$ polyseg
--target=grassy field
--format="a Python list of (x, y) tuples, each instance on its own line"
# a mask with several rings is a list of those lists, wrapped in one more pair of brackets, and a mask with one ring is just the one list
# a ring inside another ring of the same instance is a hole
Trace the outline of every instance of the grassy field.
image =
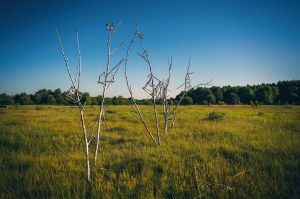
[[(106, 110), (107, 126), (101, 137), (100, 159), (97, 166), (94, 170), (92, 193), (92, 198), (300, 198), (300, 106), (260, 106), (256, 108), (248, 106), (189, 106), (181, 107), (175, 127), (166, 136), (161, 129), (162, 147), (155, 147), (145, 132), (142, 125), (138, 120), (138, 116), (131, 112), (127, 106), (110, 106)], [(88, 192), (85, 180), (84, 159), (84, 151), (79, 120), (79, 112), (77, 108), (53, 106), (12, 106), (0, 110), (0, 198), (85, 198)], [(225, 119), (220, 121), (211, 121), (207, 119), (208, 114), (213, 111), (225, 113)], [(152, 106), (142, 106), (147, 121), (154, 125)], [(98, 107), (89, 107), (86, 112), (87, 118), (91, 122)], [(107, 168), (106, 172), (100, 168)]]

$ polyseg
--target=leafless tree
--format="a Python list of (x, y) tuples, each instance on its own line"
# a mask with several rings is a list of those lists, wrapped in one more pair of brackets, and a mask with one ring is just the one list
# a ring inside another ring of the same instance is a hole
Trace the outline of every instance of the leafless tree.
[(138, 27), (137, 30), (137, 35), (140, 41), (142, 48), (142, 53), (139, 53), (140, 57), (144, 59), (146, 62), (149, 68), (149, 73), (148, 78), (149, 78), (147, 82), (143, 88), (151, 97), (152, 98), (154, 113), (155, 123), (158, 145), (160, 145), (160, 137), (159, 126), (157, 110), (156, 104), (156, 100), (159, 93), (159, 89), (161, 84), (161, 82), (158, 78), (154, 76), (152, 69), (152, 66), (149, 55), (145, 47), (144, 42), (144, 37), (143, 33), (138, 30)]
[(193, 89), (203, 85), (208, 85), (210, 84), (212, 80), (206, 83), (201, 83), (195, 86), (192, 86), (191, 79), (190, 75), (194, 73), (189, 71), (191, 62), (190, 63), (190, 58), (189, 60), (186, 73), (185, 76), (184, 83), (177, 87), (177, 89), (184, 87), (184, 89), (181, 93), (180, 99), (176, 105), (171, 106), (168, 101), (168, 88), (170, 80), (170, 73), (172, 65), (172, 58), (168, 59), (169, 69), (168, 79), (161, 84), (160, 95), (162, 99), (163, 103), (164, 123), (164, 129), (165, 133), (167, 133), (168, 127), (168, 122), (171, 121), (172, 123), (171, 127), (173, 128), (174, 127), (177, 113), (177, 109), (178, 109), (182, 101), (190, 89)]
[(80, 117), (82, 128), (83, 135), (85, 146), (86, 161), (86, 165), (87, 181), (91, 182), (90, 154), (90, 144), (96, 140), (94, 151), (94, 160), (95, 164), (96, 164), (99, 147), (101, 127), (102, 121), (105, 121), (104, 111), (104, 104), (106, 96), (106, 92), (109, 87), (114, 83), (116, 75), (121, 65), (124, 61), (124, 58), (120, 60), (116, 64), (112, 66), (111, 61), (111, 55), (115, 52), (129, 40), (132, 33), (131, 33), (119, 44), (115, 48), (111, 49), (111, 43), (112, 39), (118, 28), (121, 22), (119, 22), (116, 27), (113, 22), (106, 22), (106, 29), (109, 33), (109, 35), (106, 43), (107, 53), (107, 60), (106, 67), (103, 73), (99, 77), (98, 83), (102, 84), (102, 98), (101, 103), (99, 107), (99, 113), (95, 121), (94, 128), (90, 130), (88, 135), (87, 130), (84, 114), (85, 102), (82, 102), (80, 88), (81, 66), (81, 58), (79, 42), (79, 36), (78, 31), (76, 31), (77, 41), (77, 52), (78, 60), (77, 73), (74, 79), (71, 73), (69, 61), (65, 54), (64, 50), (59, 34), (58, 30), (56, 28), (56, 34), (60, 48), (65, 64), (71, 84), (71, 86), (67, 93), (67, 98), (78, 106), (80, 111)]
[[(207, 83), (203, 84), (199, 84), (193, 87), (191, 83), (191, 76), (192, 72), (189, 72), (190, 64), (190, 59), (188, 65), (184, 83), (180, 85), (177, 89), (184, 87), (181, 97), (176, 105), (170, 105), (169, 102), (168, 88), (170, 83), (172, 63), (172, 56), (168, 61), (169, 68), (168, 73), (168, 78), (165, 80), (161, 80), (156, 77), (153, 73), (152, 66), (148, 52), (145, 47), (144, 42), (144, 36), (142, 32), (141, 33), (137, 27), (136, 31), (128, 47), (127, 52), (125, 59), (125, 76), (127, 84), (128, 89), (130, 94), (130, 98), (133, 105), (133, 109), (139, 116), (147, 132), (153, 141), (156, 145), (160, 145), (161, 139), (160, 140), (159, 124), (157, 110), (157, 105), (156, 103), (159, 98), (162, 102), (163, 107), (164, 123), (164, 132), (167, 133), (168, 131), (168, 122), (172, 120), (172, 129), (175, 123), (176, 117), (176, 111), (180, 105), (186, 94), (190, 89), (195, 88), (202, 85), (208, 85), (211, 81)], [(142, 47), (142, 52), (137, 54), (146, 62), (149, 68), (149, 73), (148, 78), (146, 83), (143, 87), (143, 90), (152, 98), (156, 132), (157, 136), (157, 143), (149, 130), (149, 129), (139, 108), (133, 95), (131, 87), (129, 83), (127, 69), (128, 58), (130, 50), (136, 38), (138, 38)]]
[(101, 104), (99, 108), (99, 113), (97, 121), (97, 130), (96, 145), (94, 153), (94, 161), (96, 164), (98, 153), (100, 140), (100, 136), (102, 120), (104, 119), (104, 104), (106, 96), (106, 92), (107, 90), (115, 80), (115, 76), (124, 60), (124, 58), (121, 59), (117, 64), (112, 67), (111, 66), (111, 55), (119, 49), (124, 44), (130, 39), (130, 34), (118, 45), (114, 48), (111, 48), (111, 44), (113, 37), (115, 34), (121, 22), (119, 22), (115, 27), (114, 23), (110, 21), (106, 23), (106, 29), (109, 33), (109, 35), (106, 43), (107, 53), (107, 59), (105, 71), (99, 76), (98, 84), (99, 82), (102, 86), (102, 97)]
[(124, 68), (125, 68), (124, 72), (126, 81), (126, 83), (130, 96), (130, 103), (132, 103), (132, 110), (139, 115), (141, 121), (144, 126), (145, 129), (148, 134), (155, 145), (158, 146), (158, 144), (150, 131), (146, 122), (139, 107), (136, 102), (131, 86), (129, 82), (128, 73), (128, 66), (127, 68), (128, 63), (128, 59), (130, 52), (131, 49), (137, 36), (140, 34), (141, 34), (137, 29), (134, 33), (131, 40), (126, 52)]
[(168, 123), (168, 121), (171, 121), (172, 123), (171, 127), (174, 128), (175, 122), (177, 115), (177, 110), (179, 107), (182, 101), (187, 93), (192, 87), (191, 81), (191, 77), (189, 76), (194, 72), (189, 72), (190, 64), (190, 58), (189, 60), (186, 73), (185, 75), (185, 79), (183, 84), (176, 88), (178, 89), (182, 87), (184, 87), (184, 90), (181, 92), (182, 94), (177, 104), (173, 107), (168, 109), (169, 111), (167, 115), (166, 123)]
[(170, 119), (169, 120), (170, 105), (168, 99), (169, 98), (168, 91), (169, 91), (168, 89), (170, 81), (171, 75), (172, 61), (172, 57), (169, 59), (168, 57), (168, 66), (169, 64), (168, 73), (168, 77), (166, 80), (162, 80), (160, 84), (159, 85), (159, 93), (158, 97), (162, 102), (163, 107), (164, 123), (164, 130), (165, 134), (167, 134), (168, 128), (168, 122)]
[(91, 138), (89, 138), (86, 127), (84, 115), (85, 101), (84, 104), (81, 100), (80, 84), (81, 70), (81, 57), (79, 41), (79, 36), (78, 31), (76, 31), (77, 45), (78, 64), (77, 69), (77, 73), (74, 79), (71, 73), (69, 64), (68, 59), (65, 54), (63, 46), (61, 42), (58, 30), (56, 28), (56, 34), (60, 48), (65, 64), (68, 74), (69, 78), (71, 82), (71, 86), (67, 93), (67, 98), (78, 106), (80, 114), (80, 118), (83, 136), (83, 138), (85, 145), (86, 166), (86, 178), (88, 182), (91, 182), (90, 162), (89, 153), (89, 146), (91, 142)]

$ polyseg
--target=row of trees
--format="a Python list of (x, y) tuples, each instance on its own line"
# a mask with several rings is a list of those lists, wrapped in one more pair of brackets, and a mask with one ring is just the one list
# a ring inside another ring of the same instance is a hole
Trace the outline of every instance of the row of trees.
[[(276, 84), (265, 84), (248, 86), (237, 86), (233, 87), (229, 86), (219, 87), (215, 87), (215, 86), (208, 88), (199, 87), (195, 89), (191, 89), (186, 95), (185, 99), (181, 104), (264, 104), (268, 105), (275, 104), (300, 104), (300, 80), (293, 80), (291, 81), (280, 81)], [(174, 98), (178, 100), (181, 94)]]
[[(291, 81), (281, 81), (276, 84), (265, 84), (248, 86), (237, 86), (233, 87), (229, 86), (219, 87), (215, 87), (215, 86), (208, 88), (199, 87), (195, 89), (191, 89), (182, 100), (181, 104), (187, 105), (194, 104), (300, 104), (300, 80), (293, 80)], [(66, 92), (62, 92), (61, 89), (52, 90), (42, 89), (34, 93), (29, 95), (24, 92), (13, 96), (8, 95), (4, 93), (0, 94), (0, 105), (9, 105), (18, 104), (22, 105), (37, 104), (64, 105), (72, 105), (72, 103), (65, 98)], [(121, 96), (114, 97), (105, 99), (105, 105), (126, 105), (130, 103), (130, 98), (125, 98)], [(82, 101), (89, 105), (99, 105), (102, 99), (101, 96), (91, 97), (89, 93), (87, 92), (82, 93)], [(138, 105), (139, 104), (151, 105), (153, 101), (144, 99), (142, 100), (137, 100)], [(169, 99), (171, 103), (177, 104), (181, 96), (181, 93), (174, 98)]]
[[(24, 92), (11, 96), (4, 93), (0, 94), (0, 105), (12, 105), (17, 104), (24, 105), (37, 104), (60, 105), (73, 105), (73, 103), (68, 100), (67, 100), (66, 96), (67, 92), (62, 92), (61, 89), (57, 89), (53, 91), (49, 89), (42, 89), (33, 94), (28, 94)], [(121, 96), (114, 96), (116, 97), (109, 98), (105, 97), (105, 105), (128, 105), (130, 100), (129, 98), (125, 98)], [(84, 102), (88, 105), (98, 105), (102, 102), (102, 97), (100, 96), (92, 97), (88, 92), (84, 92), (81, 99), (84, 104)], [(140, 104), (151, 104), (151, 100), (146, 100), (142, 99), (144, 100), (138, 100), (139, 105)]]
[[(49, 89), (42, 89), (34, 93), (29, 95), (24, 92), (13, 96), (8, 95), (4, 93), (0, 94), (0, 104), (3, 105), (9, 105), (18, 104), (22, 105), (39, 104), (60, 105), (72, 105), (73, 103), (68, 100), (65, 96), (66, 96), (67, 92), (62, 92), (61, 89), (57, 89), (53, 91)], [(93, 97), (92, 98), (88, 92), (84, 92), (83, 94), (82, 92), (82, 101), (85, 102), (86, 100), (86, 104), (93, 105), (98, 105), (101, 101), (101, 96)], [(106, 100), (107, 105), (108, 104), (113, 104), (117, 105), (122, 104), (128, 104), (128, 100), (124, 98), (121, 96), (118, 97), (114, 97)]]

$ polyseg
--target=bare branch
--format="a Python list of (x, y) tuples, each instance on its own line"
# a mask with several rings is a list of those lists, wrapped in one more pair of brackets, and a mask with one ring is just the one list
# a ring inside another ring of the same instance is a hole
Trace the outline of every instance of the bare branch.
[(128, 41), (129, 41), (130, 38), (134, 32), (135, 31), (131, 31), (125, 39), (114, 48), (111, 50), (111, 54), (112, 54), (117, 51)]
[(81, 57), (80, 48), (79, 39), (79, 35), (78, 31), (76, 31), (77, 39), (77, 45), (78, 61), (78, 70), (77, 72), (78, 74), (77, 87), (78, 92), (80, 88), (80, 84), (81, 68)]
[(56, 29), (56, 34), (60, 48), (65, 64), (68, 72), (69, 77), (74, 88), (76, 88), (75, 85), (75, 83), (73, 79), (71, 74), (68, 60), (66, 56), (65, 55), (63, 46), (61, 42), (59, 34), (58, 29)]
[(171, 75), (172, 61), (172, 57), (170, 58), (168, 58), (168, 66), (169, 64), (168, 73), (168, 77), (166, 81), (162, 81), (160, 86), (159, 95), (162, 99), (163, 106), (164, 122), (164, 130), (165, 134), (167, 134), (168, 128), (168, 124), (170, 112), (170, 108), (168, 102), (168, 88), (170, 80)]
[(116, 27), (112, 32), (111, 39), (112, 39), (114, 35), (118, 29), (118, 28), (122, 22), (121, 19), (116, 26)]
[(196, 88), (200, 86), (211, 85), (211, 83), (213, 80), (212, 78), (209, 82), (205, 83), (201, 83), (193, 87), (194, 88)]

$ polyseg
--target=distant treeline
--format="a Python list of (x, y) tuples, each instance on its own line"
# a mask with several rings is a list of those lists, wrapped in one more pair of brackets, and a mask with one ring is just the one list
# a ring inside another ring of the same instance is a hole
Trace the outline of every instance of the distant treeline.
[[(214, 86), (209, 88), (198, 87), (187, 92), (182, 101), (181, 104), (185, 105), (198, 104), (254, 104), (252, 105), (264, 104), (268, 105), (275, 104), (300, 104), (300, 80), (294, 80), (290, 81), (280, 81), (276, 84), (265, 84), (248, 86), (237, 86), (233, 87), (229, 86), (219, 87)], [(42, 89), (33, 94), (26, 94), (25, 92), (11, 96), (4, 93), (0, 94), (0, 105), (9, 105), (18, 104), (23, 105), (38, 104), (61, 105), (70, 105), (74, 104), (67, 100), (66, 96), (67, 92), (62, 92), (60, 88), (53, 91), (48, 89)], [(105, 105), (126, 105), (130, 103), (130, 98), (125, 98), (121, 96), (117, 96), (105, 99)], [(82, 94), (82, 101), (89, 105), (98, 105), (102, 100), (102, 96), (92, 97), (87, 91)], [(174, 98), (169, 99), (171, 104), (177, 104), (183, 94), (182, 92)], [(152, 105), (152, 100), (148, 99), (137, 100), (137, 104)]]
[[(4, 93), (0, 94), (0, 105), (12, 105), (16, 104), (23, 105), (29, 105), (33, 104), (40, 105), (74, 105), (74, 103), (73, 103), (67, 99), (67, 92), (62, 92), (59, 88), (53, 91), (49, 89), (42, 89), (38, 91), (33, 94), (28, 94), (24, 92), (13, 96), (8, 95)], [(125, 98), (121, 96), (116, 96), (111, 98), (107, 97), (106, 96), (104, 104), (107, 105), (128, 105), (130, 100), (129, 98)], [(100, 96), (92, 97), (88, 92), (87, 92), (82, 93), (81, 101), (84, 103), (84, 102), (88, 105), (98, 105), (100, 104), (102, 100), (102, 96)], [(135, 100), (140, 104), (151, 104), (151, 100), (146, 100), (142, 99), (144, 100)]]
[[(290, 81), (280, 81), (276, 84), (268, 84), (240, 86), (230, 87), (232, 86), (216, 87), (214, 86), (209, 88), (205, 88), (199, 87), (195, 89), (188, 91), (184, 100), (183, 104), (247, 104), (251, 104), (255, 105), (262, 104), (266, 105), (277, 104), (300, 104), (300, 80), (294, 80)], [(175, 100), (179, 100), (182, 93), (176, 96)]]

